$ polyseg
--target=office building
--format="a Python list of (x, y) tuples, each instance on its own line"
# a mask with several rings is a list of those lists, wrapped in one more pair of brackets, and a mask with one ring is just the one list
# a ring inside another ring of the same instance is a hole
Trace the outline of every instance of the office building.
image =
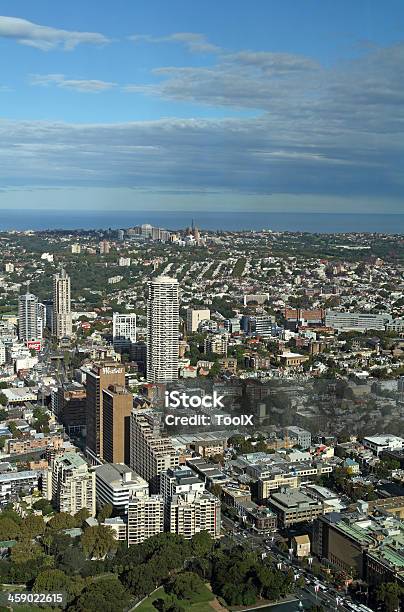
[(146, 480), (149, 482), (152, 492), (159, 492), (160, 488), (160, 475), (170, 469), (178, 468), (179, 463), (179, 455), (175, 450), (170, 439), (161, 436), (159, 425), (154, 414), (144, 410), (134, 410), (131, 415), (131, 420), (130, 467)]
[(55, 398), (52, 397), (53, 403), (53, 409), (58, 419), (64, 426), (69, 436), (76, 436), (84, 434), (86, 430), (86, 390), (84, 386), (77, 382), (65, 383), (57, 389)]
[(52, 480), (52, 500), (55, 504), (59, 512), (65, 512), (70, 514), (74, 514), (84, 508), (88, 510), (91, 516), (94, 516), (96, 512), (96, 490), (95, 471), (91, 469), (80, 455), (74, 452), (68, 452), (54, 458), (51, 468)]
[(71, 294), (71, 287), (70, 278), (64, 269), (61, 272), (54, 275), (53, 278), (53, 315), (52, 320), (53, 330), (53, 334), (58, 339), (72, 336)]
[(113, 345), (116, 352), (125, 352), (130, 353), (132, 343), (136, 343), (136, 314), (125, 314), (113, 313)]
[(127, 529), (127, 539), (128, 545), (139, 544), (147, 539), (164, 531), (164, 501), (162, 495), (153, 495), (149, 497), (138, 497), (130, 500), (128, 504)]
[(94, 364), (86, 373), (86, 380), (87, 402), (86, 408), (87, 426), (87, 450), (96, 457), (103, 457), (103, 390), (107, 389), (112, 385), (125, 386), (125, 367), (114, 362), (104, 362), (99, 364)]
[(39, 315), (43, 320), (43, 326), (52, 331), (53, 325), (52, 323), (53, 319), (53, 300), (43, 300), (38, 306)]
[(187, 332), (190, 333), (196, 332), (200, 323), (206, 320), (210, 320), (210, 310), (206, 308), (187, 308)]
[(133, 395), (123, 387), (115, 385), (110, 385), (107, 389), (103, 389), (102, 393), (103, 397), (103, 457), (105, 461), (112, 463), (125, 463), (129, 466), (130, 458), (130, 417), (133, 406)]
[(241, 328), (241, 319), (236, 317), (228, 319), (227, 318), (224, 322), (224, 328), (231, 334), (240, 332)]
[(151, 383), (163, 383), (178, 380), (179, 334), (179, 285), (177, 280), (166, 276), (160, 276), (148, 282), (147, 319), (147, 381)]
[(276, 326), (275, 317), (272, 315), (244, 315), (241, 319), (241, 326), (243, 330), (246, 334), (251, 335), (259, 336), (265, 338), (271, 337), (275, 334)]
[(269, 507), (277, 514), (278, 520), (278, 524), (284, 528), (286, 528), (298, 523), (311, 521), (323, 514), (323, 504), (318, 501), (307, 496), (296, 489), (285, 489), (280, 492), (272, 494), (268, 501)]
[(18, 336), (21, 341), (25, 342), (34, 341), (42, 337), (42, 327), (39, 321), (38, 312), (38, 298), (27, 291), (27, 293), (19, 297), (18, 304)]
[(147, 349), (146, 343), (141, 341), (137, 341), (139, 342), (131, 343), (130, 356), (131, 361), (137, 364), (139, 372), (144, 375), (146, 371)]
[(127, 465), (120, 463), (108, 463), (95, 467), (96, 479), (96, 496), (98, 504), (101, 506), (108, 504), (112, 505), (114, 515), (126, 515), (129, 501), (139, 497), (142, 498), (149, 496), (149, 487), (148, 482), (131, 470)]
[(385, 330), (386, 326), (387, 325), (392, 322), (392, 316), (385, 313), (376, 314), (368, 313), (344, 312), (335, 311), (327, 309), (325, 317), (325, 325), (338, 331), (355, 331), (378, 330)]

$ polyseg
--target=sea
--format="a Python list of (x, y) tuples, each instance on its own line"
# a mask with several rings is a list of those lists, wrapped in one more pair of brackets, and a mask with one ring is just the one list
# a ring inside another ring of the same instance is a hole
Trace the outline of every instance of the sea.
[(263, 230), (320, 233), (348, 233), (352, 232), (365, 233), (404, 234), (404, 214), (311, 213), (294, 212), (258, 212), (166, 211), (156, 211), (72, 210), (12, 210), (2, 209), (0, 213), (0, 231), (48, 230), (90, 230), (123, 229), (146, 223), (159, 227), (172, 230), (185, 228), (193, 222), (199, 229), (236, 231), (251, 230)]

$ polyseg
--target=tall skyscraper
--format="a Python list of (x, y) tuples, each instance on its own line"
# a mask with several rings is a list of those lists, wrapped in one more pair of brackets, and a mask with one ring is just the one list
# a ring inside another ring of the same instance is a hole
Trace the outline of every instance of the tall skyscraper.
[(70, 279), (65, 270), (61, 270), (61, 272), (54, 275), (53, 278), (53, 335), (59, 339), (65, 337), (70, 337), (72, 334), (72, 327)]
[(86, 376), (87, 406), (86, 404), (87, 430), (87, 449), (96, 457), (103, 457), (103, 391), (108, 389), (112, 385), (125, 386), (125, 367), (115, 362), (105, 362), (100, 364), (95, 364), (87, 371)]
[(136, 343), (136, 314), (125, 314), (113, 313), (113, 348), (119, 352), (130, 352), (132, 343)]
[(147, 380), (151, 383), (161, 383), (170, 382), (178, 379), (179, 332), (179, 285), (177, 280), (166, 276), (160, 276), (148, 282), (147, 321)]
[(133, 406), (133, 395), (123, 387), (115, 386), (112, 385), (103, 390), (103, 456), (104, 460), (110, 463), (124, 463), (129, 466), (130, 458), (130, 417)]
[(40, 323), (38, 319), (38, 298), (27, 291), (26, 294), (20, 296), (18, 302), (18, 315), (19, 319), (18, 334), (20, 340), (26, 342), (36, 340), (42, 337), (42, 332)]

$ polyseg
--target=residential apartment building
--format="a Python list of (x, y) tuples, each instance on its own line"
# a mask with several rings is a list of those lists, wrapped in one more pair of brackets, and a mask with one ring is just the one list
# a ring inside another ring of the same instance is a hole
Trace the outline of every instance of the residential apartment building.
[(78, 453), (73, 452), (69, 452), (54, 458), (49, 474), (50, 473), (52, 482), (51, 497), (59, 512), (66, 512), (70, 514), (74, 514), (85, 507), (92, 517), (96, 514), (96, 475), (93, 469), (89, 468), (87, 464)]
[(131, 415), (130, 436), (130, 466), (134, 470), (149, 482), (152, 492), (158, 492), (160, 489), (160, 475), (164, 472), (171, 468), (173, 469), (179, 467), (179, 454), (174, 448), (170, 439), (161, 435), (159, 425), (154, 414), (145, 410), (134, 410)]
[(223, 355), (227, 356), (228, 344), (228, 339), (227, 334), (223, 334), (217, 333), (219, 334), (212, 334), (207, 337), (204, 341), (204, 353), (213, 353), (219, 355)]
[(137, 497), (130, 500), (128, 504), (127, 523), (127, 539), (128, 545), (139, 544), (147, 539), (164, 531), (164, 501), (162, 495), (153, 495), (149, 497)]
[(64, 337), (70, 337), (72, 333), (71, 296), (71, 287), (70, 278), (64, 269), (61, 272), (54, 275), (53, 278), (53, 314), (52, 318), (53, 334), (58, 340)]
[(219, 537), (221, 524), (220, 515), (220, 500), (215, 496), (206, 490), (201, 492), (195, 491), (191, 491), (173, 496), (167, 505), (168, 524), (168, 528), (171, 533), (175, 533), (182, 536), (187, 539), (191, 539), (195, 534), (203, 531), (207, 531), (213, 539)]
[(176, 279), (164, 276), (160, 276), (148, 282), (147, 317), (147, 381), (151, 383), (163, 383), (178, 380), (179, 338), (179, 285)]

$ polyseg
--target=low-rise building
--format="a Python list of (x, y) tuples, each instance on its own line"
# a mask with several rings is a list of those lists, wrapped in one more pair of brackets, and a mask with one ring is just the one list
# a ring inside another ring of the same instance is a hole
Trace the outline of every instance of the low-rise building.
[(309, 536), (306, 534), (302, 535), (297, 535), (292, 538), (292, 548), (296, 557), (301, 558), (310, 556), (311, 552), (311, 546)]
[(15, 500), (22, 492), (26, 493), (30, 493), (38, 489), (38, 482), (39, 474), (38, 472), (29, 470), (30, 471), (11, 472), (0, 474), (0, 502)]
[(269, 507), (277, 514), (279, 525), (285, 528), (298, 523), (312, 521), (319, 516), (323, 514), (323, 504), (316, 500), (311, 498), (295, 489), (285, 489), (280, 492), (272, 494), (268, 501)]
[(404, 440), (403, 438), (388, 434), (382, 434), (384, 435), (369, 436), (363, 437), (363, 445), (371, 450), (377, 456), (382, 452), (387, 450), (390, 451), (398, 450), (402, 450), (404, 445)]

